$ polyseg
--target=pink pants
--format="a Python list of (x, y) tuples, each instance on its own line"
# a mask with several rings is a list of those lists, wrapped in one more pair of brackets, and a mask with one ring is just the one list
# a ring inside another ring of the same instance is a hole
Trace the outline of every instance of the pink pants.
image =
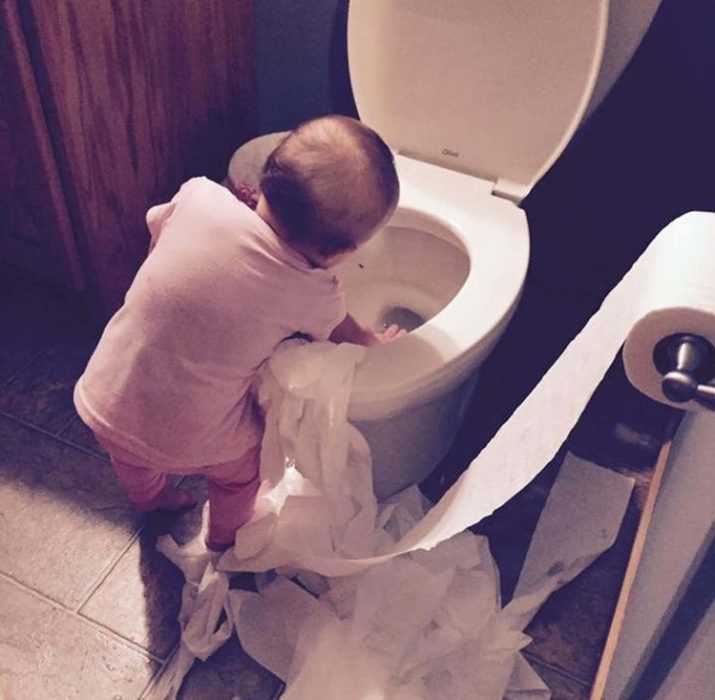
[[(207, 541), (212, 545), (228, 545), (233, 543), (236, 530), (248, 522), (253, 514), (256, 495), (260, 485), (259, 465), (260, 449), (259, 443), (234, 461), (201, 467), (191, 472), (175, 472), (179, 474), (197, 473), (206, 477), (208, 488), (209, 512), (209, 531)], [(131, 501), (140, 508), (157, 497), (167, 483), (167, 472), (139, 463), (139, 458), (117, 446), (104, 440), (99, 440), (110, 456), (111, 463), (120, 482), (126, 490)]]

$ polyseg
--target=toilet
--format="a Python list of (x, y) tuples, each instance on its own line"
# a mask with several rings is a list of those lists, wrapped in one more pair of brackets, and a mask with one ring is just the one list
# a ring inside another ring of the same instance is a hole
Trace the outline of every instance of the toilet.
[[(365, 361), (357, 368), (348, 415), (372, 447), (375, 494), (381, 499), (425, 478), (437, 465), (453, 441), (478, 381), (479, 368), (502, 335), (518, 304), (529, 261), (529, 228), (520, 202), (561, 153), (584, 118), (592, 112), (622, 72), (650, 24), (660, 0), (578, 0), (530, 0), (522, 3), (476, 0), (352, 0), (348, 16), (348, 57), (351, 82), (360, 119), (378, 131), (395, 153), (401, 188), (399, 207), (382, 231), (335, 269), (345, 288), (348, 308), (357, 319), (377, 329), (395, 322), (411, 331), (396, 342), (369, 349)], [(229, 179), (238, 185), (247, 162), (260, 163), (283, 135), (271, 133), (241, 147), (229, 166)]]

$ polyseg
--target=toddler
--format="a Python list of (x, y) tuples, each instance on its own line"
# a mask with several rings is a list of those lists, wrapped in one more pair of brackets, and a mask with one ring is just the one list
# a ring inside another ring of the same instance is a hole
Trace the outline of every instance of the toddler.
[(125, 303), (108, 324), (73, 394), (77, 411), (107, 451), (120, 482), (138, 511), (181, 510), (196, 504), (190, 495), (167, 481), (167, 474), (204, 474), (208, 483), (209, 513), (208, 547), (219, 551), (232, 545), (236, 530), (250, 519), (259, 485), (259, 456), (264, 424), (250, 389), (255, 373), (282, 340), (298, 332), (314, 339), (371, 345), (391, 340), (402, 333), (396, 326), (376, 335), (347, 315), (340, 284), (329, 268), (369, 239), (383, 225), (396, 206), (399, 188), (391, 152), (376, 133), (352, 118), (333, 116), (307, 121), (292, 132), (269, 156), (262, 171), (259, 200), (255, 212), (223, 187), (202, 177), (187, 181), (170, 202), (152, 207), (146, 215), (151, 238), (150, 252), (127, 293)]

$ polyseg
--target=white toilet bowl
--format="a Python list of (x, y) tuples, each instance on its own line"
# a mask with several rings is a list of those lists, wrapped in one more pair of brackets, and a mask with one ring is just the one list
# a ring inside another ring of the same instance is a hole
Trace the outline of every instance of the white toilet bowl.
[[(425, 478), (449, 449), (476, 381), (479, 367), (501, 336), (517, 305), (529, 261), (529, 233), (526, 217), (518, 204), (563, 150), (583, 117), (591, 112), (619, 76), (649, 25), (659, 2), (532, 0), (528, 3), (496, 3), (492, 0), (352, 0), (348, 17), (348, 53), (351, 81), (361, 120), (378, 131), (394, 151), (401, 188), (400, 203), (389, 223), (365, 246), (335, 269), (346, 289), (348, 309), (361, 321), (376, 328), (393, 321), (408, 326), (412, 332), (392, 343), (370, 349), (356, 374), (348, 415), (365, 435), (372, 449), (376, 495), (382, 498)], [(228, 174), (236, 185), (241, 181), (241, 162), (260, 162), (282, 136), (274, 133), (244, 145), (233, 159)]]
[(439, 461), (452, 442), (475, 380), (475, 372), (501, 335), (515, 309), (527, 269), (529, 253), (528, 229), (523, 211), (505, 199), (493, 197), (487, 183), (466, 175), (397, 155), (396, 163), (401, 185), (400, 205), (388, 224), (371, 241), (335, 269), (346, 290), (348, 309), (360, 321), (376, 329), (393, 321), (408, 328), (419, 321), (424, 322), (399, 341), (370, 349), (357, 371), (348, 415), (366, 437), (372, 448), (376, 494), (383, 497), (424, 478)]

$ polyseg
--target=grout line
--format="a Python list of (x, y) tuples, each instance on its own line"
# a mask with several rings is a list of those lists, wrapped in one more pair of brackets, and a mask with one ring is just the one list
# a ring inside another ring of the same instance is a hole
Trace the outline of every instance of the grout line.
[(160, 664), (164, 664), (164, 660), (135, 642), (106, 627), (100, 623), (84, 616), (80, 615), (74, 610), (66, 606), (60, 602), (50, 598), (38, 590), (16, 579), (10, 575), (0, 571), (0, 578), (5, 580), (33, 597), (83, 623), (87, 623), (96, 630), (110, 637), (115, 641), (125, 644), (129, 646), (146, 657)]
[(546, 668), (553, 672), (586, 688), (591, 688), (591, 682), (587, 681), (580, 677), (552, 663), (545, 661), (529, 652), (521, 651), (522, 655), (529, 661)]
[(17, 579), (13, 576), (5, 572), (0, 571), (0, 579), (3, 579), (55, 608), (71, 614), (73, 609), (56, 600), (49, 597), (39, 590)]
[(153, 691), (159, 680), (165, 671), (168, 665), (168, 661), (163, 663), (157, 670), (155, 674), (151, 677), (146, 685), (138, 696), (138, 700), (149, 700)]
[[(158, 664), (163, 668), (166, 660), (155, 654), (139, 644), (109, 628), (99, 622), (79, 613), (78, 609), (71, 608), (60, 602), (49, 597), (40, 591), (4, 572), (0, 572), (0, 578), (48, 605), (67, 614), (77, 620), (88, 625), (116, 641), (125, 644)], [(137, 534), (131, 538), (132, 543), (136, 538)]]
[[(180, 638), (169, 652), (161, 667), (152, 678), (139, 696), (139, 700), (149, 700), (152, 696), (152, 692), (161, 679), (175, 655), (178, 654), (181, 646), (181, 638)], [(282, 696), (286, 689), (286, 684), (280, 679), (276, 677), (279, 682), (279, 684), (274, 693), (271, 695), (270, 700), (277, 700)], [(181, 687), (183, 690), (188, 675), (200, 659), (196, 657), (189, 671), (182, 681)], [(235, 636), (235, 630), (231, 636)]]
[(160, 666), (164, 664), (164, 659), (163, 659), (139, 644), (128, 638), (107, 627), (101, 623), (72, 611), (68, 611), (70, 615), (79, 621), (88, 625), (101, 633), (117, 642), (128, 646), (142, 655), (159, 664)]
[[(4, 572), (0, 572), (0, 578), (5, 579), (30, 594), (55, 608), (63, 611), (78, 619), (86, 622), (96, 629), (121, 642), (126, 643), (136, 650), (163, 666), (164, 660), (135, 642), (117, 633), (98, 622), (84, 615), (80, 611), (112, 572), (120, 560), (138, 539), (146, 526), (146, 522), (136, 528), (125, 544), (113, 558), (107, 563), (94, 582), (74, 607), (70, 607), (47, 596), (39, 590), (33, 588)], [(75, 445), (41, 428), (27, 423), (21, 419), (0, 411), (1, 416), (48, 437), (103, 461), (107, 460), (81, 446)]]
[(146, 525), (146, 522), (137, 528), (124, 546), (115, 557), (110, 560), (109, 562), (99, 574), (95, 583), (88, 588), (87, 591), (73, 610), (77, 614), (85, 617), (81, 612), (82, 607), (84, 607), (97, 590), (103, 584), (122, 558), (139, 538)]
[(91, 619), (78, 614), (77, 612), (57, 601), (46, 596), (46, 595), (9, 575), (0, 571), (0, 579), (3, 579), (27, 593), (47, 604), (54, 609), (58, 610), (83, 623), (87, 623), (97, 631), (102, 633), (120, 643), (124, 643), (154, 661), (163, 664), (164, 660), (135, 642)]
[(149, 700), (156, 686), (160, 681), (163, 675), (167, 669), (173, 658), (178, 652), (180, 645), (180, 638), (168, 653), (166, 658), (155, 674), (149, 681), (140, 694), (138, 700)]
[(56, 436), (60, 437), (68, 430), (75, 420), (77, 416), (73, 415), (63, 427), (57, 431)]
[(69, 447), (73, 448), (97, 459), (108, 462), (107, 457), (99, 454), (87, 448), (68, 441), (68, 440), (41, 427), (30, 423), (23, 419), (0, 410), (0, 416), (16, 423), (24, 427), (38, 432), (47, 437), (57, 441)]

